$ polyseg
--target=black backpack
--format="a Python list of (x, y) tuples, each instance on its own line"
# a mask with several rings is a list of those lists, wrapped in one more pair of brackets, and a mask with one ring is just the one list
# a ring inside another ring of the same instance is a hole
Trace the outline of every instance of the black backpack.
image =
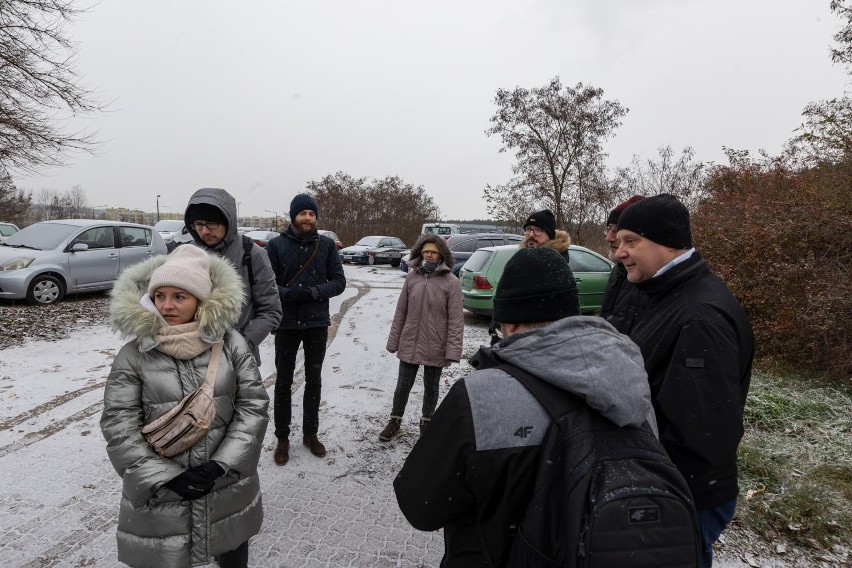
[(249, 282), (250, 288), (254, 286), (255, 282), (251, 257), (252, 246), (254, 245), (254, 241), (249, 237), (245, 235), (242, 235), (242, 239), (244, 252), (243, 259), (243, 264), (247, 267), (249, 278)]
[(514, 376), (541, 404), (553, 420), (542, 442), (533, 493), (511, 547), (507, 566), (532, 568), (573, 567), (595, 568), (694, 567), (699, 566), (701, 545), (695, 508), (687, 483), (649, 428), (618, 427), (578, 398), (511, 365), (505, 364), (498, 367)]

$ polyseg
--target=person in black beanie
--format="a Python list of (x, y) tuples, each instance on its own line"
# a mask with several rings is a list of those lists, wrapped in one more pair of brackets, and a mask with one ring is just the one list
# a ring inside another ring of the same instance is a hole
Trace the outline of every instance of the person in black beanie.
[(289, 210), (291, 223), (286, 231), (270, 240), (266, 247), (275, 277), (279, 296), (284, 307), (284, 314), (275, 333), (275, 360), (277, 376), (274, 393), (274, 416), (275, 434), (278, 440), (273, 459), (278, 466), (289, 462), (289, 439), (292, 409), (292, 387), (298, 350), (301, 343), (304, 351), (305, 386), (303, 396), (303, 443), (316, 457), (325, 457), (326, 449), (318, 437), (322, 381), (321, 377), (330, 322), (329, 299), (342, 293), (347, 286), (342, 265), (334, 240), (317, 233), (319, 209), (316, 201), (311, 195), (302, 193), (292, 199)]
[(605, 238), (609, 248), (608, 257), (616, 263), (612, 270), (603, 294), (601, 308), (599, 315), (611, 323), (616, 329), (622, 333), (628, 334), (637, 320), (647, 307), (647, 296), (639, 292), (635, 286), (627, 280), (627, 274), (622, 263), (615, 259), (615, 255), (619, 242), (617, 238), (617, 224), (623, 211), (628, 207), (645, 198), (637, 194), (613, 208), (609, 214), (604, 232)]
[(502, 325), (506, 336), (495, 347), (482, 347), (470, 361), (477, 371), (454, 383), (393, 482), (400, 509), (414, 527), (428, 532), (443, 528), (446, 551), (441, 565), (447, 568), (478, 566), (506, 566), (512, 542), (530, 499), (536, 478), (539, 449), (551, 419), (531, 393), (511, 375), (497, 367), (505, 361), (572, 395), (619, 426), (655, 424), (647, 381), (638, 347), (598, 316), (579, 316), (578, 288), (570, 269), (557, 252), (548, 247), (522, 248), (508, 261), (494, 297), (494, 316)]
[(661, 194), (638, 201), (624, 210), (618, 220), (618, 237), (620, 243), (615, 256), (624, 266), (629, 281), (648, 297), (648, 307), (628, 335), (641, 349), (655, 407), (660, 439), (672, 460), (687, 480), (696, 504), (703, 547), (702, 568), (712, 566), (712, 545), (733, 517), (738, 492), (737, 475), (737, 448), (743, 434), (743, 411), (749, 387), (754, 349), (752, 329), (744, 311), (729, 289), (708, 267), (701, 254), (693, 247), (689, 211), (671, 194)]
[(569, 247), (571, 243), (570, 237), (566, 231), (557, 230), (555, 216), (550, 210), (546, 209), (538, 212), (531, 213), (527, 218), (523, 226), (524, 238), (520, 244), (520, 248), (550, 247), (561, 254), (567, 262), (569, 258)]

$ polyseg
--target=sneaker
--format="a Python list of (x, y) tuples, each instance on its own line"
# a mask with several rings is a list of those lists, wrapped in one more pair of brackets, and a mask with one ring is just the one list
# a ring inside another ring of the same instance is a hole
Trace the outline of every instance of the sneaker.
[(279, 438), (274, 454), (274, 461), (276, 465), (282, 466), (286, 464), (289, 460), (289, 439), (285, 438)]
[(324, 457), (326, 454), (326, 449), (324, 445), (319, 441), (317, 435), (306, 436), (303, 440), (304, 445), (309, 448), (312, 454), (317, 457)]
[(391, 416), (388, 423), (379, 435), (379, 439), (385, 442), (390, 441), (400, 430), (402, 417)]
[(429, 423), (431, 419), (430, 417), (421, 417), (419, 424), (420, 435), (422, 436), (424, 430), (427, 426)]

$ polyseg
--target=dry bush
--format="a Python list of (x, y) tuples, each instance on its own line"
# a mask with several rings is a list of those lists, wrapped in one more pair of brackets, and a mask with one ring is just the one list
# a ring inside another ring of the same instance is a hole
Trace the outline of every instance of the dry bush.
[(852, 317), (852, 295), (850, 291), (850, 270), (852, 262), (852, 202), (849, 189), (852, 185), (852, 163), (826, 165), (808, 169), (795, 169), (777, 160), (761, 162), (733, 158), (731, 166), (717, 166), (711, 170), (706, 184), (707, 196), (692, 216), (695, 242), (716, 273), (726, 282), (745, 308), (754, 329), (758, 356), (793, 365), (797, 368), (827, 374), (835, 379), (847, 381), (852, 375), (852, 349), (850, 345), (850, 321)]

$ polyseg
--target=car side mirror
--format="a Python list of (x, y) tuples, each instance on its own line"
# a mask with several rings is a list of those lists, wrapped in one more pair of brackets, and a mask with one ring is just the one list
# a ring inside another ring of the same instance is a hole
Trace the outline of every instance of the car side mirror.
[(184, 226), (181, 231), (181, 234), (188, 234), (188, 230), (186, 226)]
[(90, 250), (88, 244), (82, 243), (76, 243), (71, 247), (70, 251), (73, 252), (78, 252)]

